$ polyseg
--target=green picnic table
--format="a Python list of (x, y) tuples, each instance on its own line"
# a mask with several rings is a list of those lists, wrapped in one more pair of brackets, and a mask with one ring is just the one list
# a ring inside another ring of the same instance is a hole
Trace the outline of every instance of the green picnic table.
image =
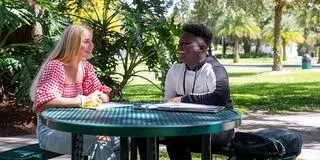
[(49, 127), (53, 129), (72, 133), (72, 160), (76, 160), (81, 159), (82, 143), (82, 134), (97, 135), (120, 136), (120, 155), (122, 160), (128, 160), (129, 154), (128, 137), (147, 137), (148, 147), (148, 159), (157, 158), (158, 146), (156, 142), (157, 137), (173, 136), (202, 135), (203, 146), (202, 147), (202, 159), (211, 159), (211, 151), (210, 134), (232, 129), (241, 125), (241, 114), (236, 111), (229, 109), (225, 109), (216, 113), (202, 113), (180, 112), (176, 112), (152, 110), (142, 110), (135, 109), (135, 106), (143, 104), (144, 103), (126, 103), (126, 106), (108, 109), (96, 110), (77, 108), (51, 108), (43, 111), (39, 117), (41, 121)]

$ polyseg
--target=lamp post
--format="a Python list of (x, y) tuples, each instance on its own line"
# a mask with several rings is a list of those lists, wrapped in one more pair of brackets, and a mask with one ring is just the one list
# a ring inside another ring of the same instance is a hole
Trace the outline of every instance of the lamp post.
[[(317, 42), (318, 48), (318, 52), (317, 53), (318, 59), (317, 64), (320, 64), (320, 26), (318, 23), (318, 28), (317, 26), (316, 31), (318, 35), (317, 39), (318, 43)], [(319, 16), (317, 18), (319, 21)]]
[(318, 48), (318, 55), (317, 53), (318, 58), (318, 62), (316, 63), (320, 64), (320, 18), (319, 20), (320, 12), (320, 11), (317, 7), (318, 14), (317, 18), (318, 26), (316, 30), (316, 31), (318, 35), (317, 39), (318, 43), (317, 42)]

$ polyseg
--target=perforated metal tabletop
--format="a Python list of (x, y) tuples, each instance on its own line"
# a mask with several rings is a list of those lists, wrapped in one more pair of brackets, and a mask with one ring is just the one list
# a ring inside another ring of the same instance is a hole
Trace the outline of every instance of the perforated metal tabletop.
[(178, 112), (174, 112), (150, 110), (137, 110), (132, 106), (125, 107), (102, 110), (95, 110), (76, 108), (54, 108), (45, 110), (41, 115), (42, 121), (51, 128), (58, 130), (83, 134), (119, 136), (143, 137), (166, 136), (171, 136), (194, 135), (214, 133), (234, 128), (240, 125), (241, 121), (241, 115), (237, 112), (233, 110), (224, 110), (217, 113), (200, 113)]

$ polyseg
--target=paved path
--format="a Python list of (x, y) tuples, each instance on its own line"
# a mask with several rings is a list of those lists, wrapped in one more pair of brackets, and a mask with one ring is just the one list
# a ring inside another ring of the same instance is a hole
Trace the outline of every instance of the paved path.
[[(250, 64), (238, 63), (234, 63), (226, 64), (228, 63), (223, 63), (224, 66), (229, 67), (229, 66), (234, 67), (243, 67), (260, 68), (270, 68), (271, 70), (272, 66), (273, 65), (265, 64)], [(294, 69), (292, 68), (297, 69), (301, 69), (302, 67), (301, 65), (297, 64), (285, 64), (287, 65), (282, 65), (283, 69), (290, 69), (288, 68)], [(319, 70), (320, 68), (320, 64), (312, 64), (311, 69), (303, 69), (306, 70)]]
[[(252, 63), (247, 64), (242, 62), (240, 58), (240, 60), (239, 63), (225, 62), (222, 60), (219, 61), (225, 66), (228, 67), (235, 67), (258, 68), (264, 68), (271, 69), (273, 64), (273, 62), (268, 64), (264, 64)], [(302, 68), (301, 57), (297, 57), (299, 58), (290, 58), (286, 61), (282, 62), (284, 63), (282, 66), (283, 69), (300, 69)], [(306, 70), (320, 70), (320, 64), (317, 63), (318, 59), (313, 59), (311, 63), (311, 69), (303, 69)]]
[[(298, 157), (299, 159), (310, 160), (320, 160), (320, 109), (319, 111), (309, 112), (302, 112), (283, 115), (268, 115), (263, 112), (252, 112), (248, 114), (248, 116), (244, 117), (242, 123), (241, 127), (236, 130), (239, 131), (246, 131), (251, 132), (263, 129), (269, 128), (273, 128), (290, 129), (298, 132), (302, 135), (303, 141), (302, 153)], [(25, 145), (35, 143), (37, 142), (35, 135), (24, 135), (26, 136), (10, 137), (0, 137), (0, 152), (6, 150)], [(65, 155), (53, 159), (55, 160), (69, 160), (71, 156)]]

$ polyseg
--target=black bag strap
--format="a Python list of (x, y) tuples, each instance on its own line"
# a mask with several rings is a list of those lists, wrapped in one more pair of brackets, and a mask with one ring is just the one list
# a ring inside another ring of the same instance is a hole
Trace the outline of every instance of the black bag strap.
[(286, 150), (284, 146), (280, 141), (273, 138), (265, 137), (268, 139), (273, 142), (273, 144), (275, 148), (278, 152), (278, 155), (282, 156), (282, 155), (286, 154)]

